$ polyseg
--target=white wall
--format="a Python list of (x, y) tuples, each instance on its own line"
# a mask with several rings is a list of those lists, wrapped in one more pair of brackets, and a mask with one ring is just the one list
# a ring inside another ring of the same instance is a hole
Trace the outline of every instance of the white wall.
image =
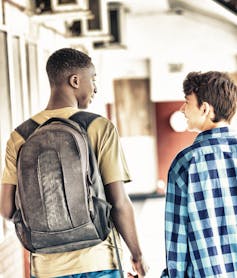
[[(113, 80), (119, 78), (135, 78), (150, 77), (151, 83), (151, 99), (154, 101), (179, 100), (183, 100), (182, 87), (182, 82), (187, 73), (194, 70), (196, 71), (219, 70), (233, 72), (237, 71), (236, 58), (237, 52), (236, 48), (237, 42), (237, 27), (233, 24), (222, 21), (189, 11), (185, 11), (181, 16), (171, 12), (144, 14), (139, 14), (125, 13), (124, 32), (126, 35), (125, 48), (118, 49), (96, 50), (84, 43), (89, 52), (92, 57), (97, 70), (98, 79), (98, 95), (92, 105), (92, 109), (104, 114), (104, 103), (110, 103), (114, 101), (113, 84)], [(46, 104), (49, 93), (49, 88), (47, 78), (45, 72), (45, 64), (48, 54), (59, 48), (68, 44), (62, 37), (51, 30), (47, 30), (41, 26), (36, 26), (28, 22), (28, 18), (24, 15), (17, 14), (11, 7), (11, 14), (6, 13), (6, 19), (8, 23), (8, 28), (13, 32), (23, 32), (32, 39), (37, 41), (39, 48), (39, 60), (40, 100), (39, 107), (34, 109), (43, 108)], [(169, 73), (168, 63), (179, 63), (183, 64), (182, 71), (177, 73)], [(20, 19), (17, 24), (10, 19), (18, 17)]]
[[(179, 100), (183, 99), (182, 88), (182, 82), (184, 78), (189, 71), (200, 71), (217, 70), (233, 72), (237, 70), (236, 61), (237, 49), (236, 51), (237, 39), (237, 26), (202, 15), (186, 11), (181, 16), (173, 13), (140, 15), (138, 14), (127, 14), (126, 24), (127, 48), (119, 51), (111, 50), (107, 50), (101, 59), (103, 66), (100, 72), (103, 76), (104, 91), (107, 91), (107, 98), (110, 102), (112, 99), (111, 79), (117, 78), (118, 72), (133, 72), (136, 76), (136, 71), (140, 70), (132, 62), (129, 69), (125, 67), (128, 60), (146, 59), (150, 60), (151, 94), (152, 101)], [(170, 73), (168, 67), (168, 63), (183, 63), (182, 71), (178, 73)]]
[(133, 57), (130, 55), (128, 50), (122, 49), (103, 50), (95, 51), (93, 58), (96, 68), (99, 93), (101, 92), (103, 100), (107, 103), (114, 103), (114, 93), (113, 82), (115, 79), (132, 78), (130, 79), (141, 78), (149, 78), (150, 64), (150, 60), (137, 57)]

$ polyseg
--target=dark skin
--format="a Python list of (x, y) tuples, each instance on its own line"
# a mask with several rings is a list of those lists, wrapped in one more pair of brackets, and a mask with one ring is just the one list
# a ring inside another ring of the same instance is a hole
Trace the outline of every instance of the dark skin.
[[(143, 259), (141, 250), (139, 244), (135, 223), (134, 212), (131, 202), (125, 190), (123, 181), (117, 181), (105, 185), (105, 191), (107, 200), (112, 206), (111, 212), (114, 224), (126, 244), (131, 253), (131, 261), (133, 270), (138, 274), (138, 278), (146, 277), (145, 276), (148, 270), (148, 267)], [(95, 73), (92, 66), (88, 71), (89, 72), (79, 70), (77, 73), (70, 75), (66, 81), (57, 86), (51, 84), (51, 95), (46, 109), (50, 110), (68, 107), (73, 107), (85, 109), (89, 104), (92, 98), (96, 92), (96, 88), (94, 82)], [(0, 214), (6, 219), (11, 219), (15, 211), (15, 199), (16, 185), (12, 184), (2, 184), (0, 198)]]
[(140, 250), (137, 234), (133, 207), (129, 198), (124, 188), (124, 184), (121, 180), (117, 182), (111, 183), (105, 186), (106, 197), (110, 204), (112, 204), (112, 209), (111, 213), (114, 224), (116, 228), (123, 238), (130, 251), (132, 255), (131, 260), (133, 270), (138, 273), (138, 277), (144, 277), (148, 269), (143, 259), (141, 249)]
[(11, 219), (16, 208), (15, 205), (15, 199), (16, 185), (10, 184), (2, 184), (1, 190), (0, 203), (0, 212), (3, 218), (9, 220)]

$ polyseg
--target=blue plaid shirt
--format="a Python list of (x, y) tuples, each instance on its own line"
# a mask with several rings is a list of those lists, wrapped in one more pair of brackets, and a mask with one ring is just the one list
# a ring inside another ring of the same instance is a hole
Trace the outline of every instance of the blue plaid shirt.
[(179, 153), (174, 160), (169, 170), (166, 200), (165, 225), (166, 249), (166, 255), (167, 267), (163, 272), (161, 277), (206, 277), (237, 278), (237, 131), (232, 131), (227, 127), (222, 127), (202, 132), (197, 137), (192, 145)]

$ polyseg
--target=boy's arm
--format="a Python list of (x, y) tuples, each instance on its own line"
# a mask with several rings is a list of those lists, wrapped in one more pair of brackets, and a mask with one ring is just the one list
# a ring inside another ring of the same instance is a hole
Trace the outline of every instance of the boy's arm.
[(1, 186), (0, 199), (0, 213), (2, 217), (8, 220), (11, 219), (16, 209), (15, 204), (15, 199), (16, 185), (3, 183)]
[(24, 140), (16, 131), (12, 132), (10, 137), (8, 141), (7, 141), (5, 157), (5, 167), (3, 171), (1, 188), (0, 189), (0, 214), (4, 218), (8, 220), (10, 220), (12, 217), (16, 209), (15, 204), (15, 197), (17, 180), (16, 167), (17, 154), (20, 147), (24, 141)]
[(133, 269), (138, 273), (138, 277), (141, 278), (145, 276), (148, 270), (147, 264), (143, 261), (142, 252), (140, 248), (139, 242), (137, 234), (134, 213), (133, 207), (129, 198), (124, 188), (124, 184), (122, 181), (118, 181), (105, 185), (105, 189), (106, 197), (108, 201), (112, 206), (111, 214), (115, 226), (118, 231), (121, 235), (131, 253), (131, 260)]

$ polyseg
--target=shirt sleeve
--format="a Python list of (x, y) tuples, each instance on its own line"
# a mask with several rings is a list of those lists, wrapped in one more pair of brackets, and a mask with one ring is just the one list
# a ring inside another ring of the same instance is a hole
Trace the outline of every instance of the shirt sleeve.
[(119, 136), (116, 128), (107, 118), (101, 117), (94, 120), (88, 129), (88, 135), (90, 139), (92, 147), (94, 150), (98, 163), (102, 179), (105, 185), (114, 182), (118, 181), (122, 181), (127, 182), (131, 180), (123, 150), (121, 145)]
[(188, 256), (187, 225), (188, 220), (187, 203), (187, 183), (186, 172), (184, 167), (179, 167), (177, 162), (175, 166), (174, 163), (169, 172), (168, 179), (167, 193), (166, 197), (165, 220), (165, 234), (166, 256), (167, 269), (163, 273), (161, 277), (179, 278), (183, 277), (187, 277), (188, 260)]
[(7, 141), (5, 159), (5, 164), (1, 181), (2, 183), (13, 184), (17, 185), (17, 173), (16, 168), (17, 154), (21, 146), (24, 142), (24, 140), (17, 132), (13, 131), (10, 136), (9, 140)]

